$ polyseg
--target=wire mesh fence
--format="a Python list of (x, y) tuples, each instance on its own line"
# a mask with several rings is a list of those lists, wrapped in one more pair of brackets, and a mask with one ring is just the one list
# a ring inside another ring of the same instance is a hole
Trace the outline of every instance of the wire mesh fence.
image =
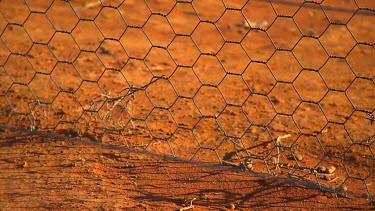
[(175, 1), (99, 1), (65, 0), (35, 1), (27, 0), (1, 0), (0, 6), (0, 123), (2, 128), (13, 127), (84, 138), (92, 141), (122, 146), (199, 161), (217, 162), (251, 171), (312, 181), (319, 185), (330, 187), (342, 196), (351, 191), (367, 198), (374, 197), (375, 139), (375, 53), (374, 48), (375, 2), (355, 0), (290, 1), (232, 1), (228, 0), (216, 1), (181, 0)]

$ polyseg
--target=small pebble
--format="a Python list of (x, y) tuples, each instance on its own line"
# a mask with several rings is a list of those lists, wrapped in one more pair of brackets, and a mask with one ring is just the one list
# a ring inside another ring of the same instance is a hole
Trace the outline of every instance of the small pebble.
[(251, 160), (249, 159), (245, 159), (245, 164), (244, 162), (246, 169), (251, 170), (253, 170), (253, 165)]
[(329, 167), (328, 167), (326, 171), (327, 171), (327, 173), (331, 174), (335, 172), (336, 168), (337, 167), (331, 166)]
[(344, 185), (340, 187), (340, 191), (347, 191), (348, 190), (346, 186)]
[(292, 154), (288, 156), (289, 161), (290, 160), (300, 161), (304, 158), (300, 155), (298, 154)]
[(270, 160), (270, 161), (272, 164), (276, 164), (277, 163), (277, 159), (274, 157), (273, 156)]
[(297, 161), (301, 161), (303, 159), (302, 155), (296, 154), (294, 156)]
[(229, 207), (231, 210), (235, 210), (235, 205), (234, 204), (230, 204)]
[(29, 167), (28, 163), (25, 161), (22, 163), (16, 165), (19, 167), (20, 167), (24, 168)]
[(246, 165), (246, 169), (251, 170), (253, 170), (253, 166), (252, 163), (249, 163)]
[(320, 166), (316, 168), (316, 169), (318, 173), (325, 173), (327, 170), (327, 168), (323, 166)]

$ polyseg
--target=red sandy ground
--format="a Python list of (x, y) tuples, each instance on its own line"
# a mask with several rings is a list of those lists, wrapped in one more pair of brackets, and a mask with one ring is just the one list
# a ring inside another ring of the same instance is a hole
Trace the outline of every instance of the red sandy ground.
[(0, 164), (1, 168), (0, 179), (0, 203), (3, 210), (151, 210), (175, 210), (189, 205), (190, 200), (197, 198), (193, 202), (194, 210), (230, 210), (231, 204), (235, 205), (236, 210), (289, 210), (334, 209), (346, 210), (353, 209), (365, 210), (373, 208), (368, 200), (360, 198), (335, 198), (334, 195), (296, 185), (250, 176), (234, 169), (187, 163), (162, 159), (144, 155), (131, 153), (121, 150), (112, 149), (69, 141), (56, 140), (17, 133), (3, 132), (1, 141)]
[[(243, 27), (243, 18), (239, 12), (224, 9), (220, 1), (194, 1), (193, 5), (202, 20), (217, 21), (216, 25), (226, 40), (240, 41), (252, 60), (265, 61), (267, 65), (251, 62), (239, 44), (226, 44), (212, 24), (202, 23), (194, 30), (199, 21), (190, 4), (178, 4), (167, 17), (174, 29), (160, 16), (152, 16), (142, 30), (150, 37), (148, 41), (141, 29), (128, 28), (123, 35), (126, 26), (121, 20), (120, 12), (131, 26), (142, 26), (150, 15), (147, 6), (128, 0), (117, 10), (105, 7), (99, 14), (100, 6), (85, 8), (83, 0), (56, 1), (51, 6), (51, 1), (27, 1), (32, 11), (46, 12), (51, 24), (44, 14), (35, 13), (28, 17), (30, 10), (20, 1), (2, 0), (0, 6), (6, 17), (0, 14), (0, 114), (0, 124), (25, 127), (73, 136), (79, 133), (93, 141), (143, 149), (160, 154), (172, 154), (180, 158), (214, 162), (225, 159), (236, 161), (234, 144), (241, 142), (223, 135), (242, 137), (242, 144), (253, 154), (265, 157), (267, 165), (263, 160), (254, 160), (254, 171), (274, 173), (276, 167), (269, 162), (277, 153), (272, 139), (282, 135), (291, 134), (291, 139), (283, 140), (282, 145), (293, 148), (283, 152), (280, 162), (292, 167), (297, 162), (288, 158), (291, 152), (304, 156), (299, 165), (313, 168), (317, 166), (336, 166), (335, 181), (318, 180), (324, 184), (337, 188), (344, 185), (350, 190), (374, 194), (375, 142), (371, 136), (375, 130), (375, 124), (370, 124), (364, 113), (353, 108), (375, 112), (374, 60), (374, 48), (357, 42), (374, 43), (374, 16), (341, 12), (325, 11), (331, 22), (349, 22), (345, 25), (330, 25), (321, 9), (314, 7), (302, 7), (292, 19), (277, 18), (269, 2), (253, 1), (241, 10), (250, 23), (265, 29), (277, 48), (293, 49), (293, 53), (276, 50), (264, 32), (249, 31)], [(259, 209), (373, 209), (369, 201), (361, 198), (336, 198), (330, 194), (296, 185), (251, 176), (240, 171), (161, 159), (108, 148), (103, 145), (94, 145), (6, 131), (1, 133), (0, 146), (0, 206), (5, 209), (41, 209), (52, 210), (91, 209), (172, 210), (186, 206), (194, 198), (195, 210), (228, 210), (232, 203), (238, 210)], [(105, 94), (115, 97), (130, 84), (136, 87), (147, 85), (153, 76), (165, 75), (169, 80), (161, 79), (135, 94), (135, 99), (126, 98), (104, 119), (111, 102), (96, 101)], [(173, 6), (174, 1), (149, 1), (152, 11), (167, 14)], [(332, 6), (351, 11), (357, 7), (352, 1), (324, 1), (323, 6)], [(274, 3), (274, 8), (280, 15), (293, 15), (300, 7)], [(305, 38), (294, 48), (301, 35), (293, 21), (299, 26), (302, 33), (317, 36), (323, 47), (315, 39)], [(312, 174), (301, 171), (282, 171), (315, 180)], [(247, 1), (225, 1), (228, 7), (240, 8)], [(361, 7), (375, 8), (374, 1), (357, 1)], [(201, 56), (194, 41), (202, 52), (218, 54), (218, 58)], [(106, 129), (125, 127), (121, 136)], [(119, 6), (121, 1), (104, 1), (104, 5)], [(164, 49), (152, 47), (150, 41), (155, 45), (167, 47), (175, 62)], [(214, 118), (200, 118), (201, 115), (218, 115), (219, 126)], [(344, 57), (347, 59), (329, 59), (323, 48), (331, 55)], [(174, 38), (174, 31), (193, 36)], [(319, 69), (319, 72), (303, 71), (301, 66)], [(190, 67), (176, 68), (175, 63), (194, 67), (195, 75)], [(91, 21), (78, 21), (78, 18), (96, 19), (96, 25)], [(16, 25), (7, 25), (7, 18), (9, 22), (24, 23), (23, 27)], [(301, 99), (318, 102), (321, 107), (313, 103), (301, 103)], [(252, 123), (267, 125), (267, 129), (250, 124), (248, 117)], [(348, 175), (359, 176), (361, 180), (347, 179)], [(243, 76), (226, 74), (219, 61), (226, 70)], [(27, 56), (11, 55), (8, 49)], [(218, 89), (208, 86), (201, 87), (201, 83), (216, 85)], [(99, 47), (109, 50), (111, 55), (104, 54)], [(169, 108), (170, 114), (167, 110), (155, 108), (153, 105)], [(241, 160), (246, 154), (237, 148)], [(103, 36), (121, 41), (107, 40), (102, 42)], [(169, 143), (154, 138), (170, 138)], [(317, 136), (301, 136), (301, 132)], [(328, 158), (325, 154), (333, 155), (339, 158)], [(130, 123), (130, 117), (140, 119)], [(64, 124), (65, 119), (76, 124)], [(227, 104), (242, 105), (243, 109)], [(82, 112), (90, 108), (96, 112)], [(57, 33), (54, 29), (70, 33)], [(36, 99), (46, 104), (36, 104)], [(130, 168), (132, 163), (141, 164)], [(25, 112), (28, 116), (15, 114)], [(70, 7), (77, 10), (76, 16)], [(204, 148), (215, 148), (216, 152)], [(80, 50), (96, 51), (89, 53)], [(62, 63), (57, 60), (75, 64)]]

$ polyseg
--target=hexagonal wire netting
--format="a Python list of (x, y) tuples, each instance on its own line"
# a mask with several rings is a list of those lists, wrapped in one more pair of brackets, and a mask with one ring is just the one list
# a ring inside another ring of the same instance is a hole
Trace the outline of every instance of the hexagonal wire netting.
[(312, 181), (318, 185), (331, 187), (339, 194), (347, 189), (369, 197), (374, 196), (375, 132), (374, 116), (375, 106), (375, 26), (375, 2), (362, 0), (288, 0), (241, 0), (204, 1), (194, 0), (160, 1), (156, 0), (141, 1), (32, 0), (1, 0), (0, 6), (0, 123), (2, 128), (27, 128), (31, 130), (80, 137), (105, 144), (118, 145), (199, 161), (218, 162), (251, 171)]

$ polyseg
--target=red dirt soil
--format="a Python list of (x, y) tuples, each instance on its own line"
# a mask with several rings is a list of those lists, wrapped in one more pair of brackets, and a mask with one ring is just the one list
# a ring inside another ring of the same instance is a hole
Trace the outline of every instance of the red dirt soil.
[[(374, 209), (369, 200), (353, 196), (349, 199), (300, 185), (297, 181), (302, 177), (339, 190), (344, 187), (363, 196), (375, 195), (375, 125), (371, 122), (375, 113), (375, 52), (374, 47), (375, 1), (336, 0), (302, 4), (302, 0), (290, 0), (288, 4), (272, 1), (220, 1), (145, 1), (104, 1), (100, 4), (81, 0), (60, 1), (2, 0), (0, 4), (0, 127), (0, 207), (7, 209), (106, 210), (173, 210), (188, 206), (192, 198), (196, 210), (226, 210), (233, 206), (238, 210), (261, 209), (291, 210), (330, 209)], [(258, 177), (234, 167), (217, 165), (223, 161), (229, 161), (239, 165), (250, 157), (252, 161), (253, 171), (263, 173), (295, 178), (295, 183)], [(195, 162), (191, 163), (151, 156), (141, 150), (160, 155), (170, 155)], [(20, 132), (17, 128), (47, 132), (42, 135), (32, 135)], [(336, 167), (333, 174), (317, 172), (318, 167)], [(108, 144), (139, 150), (136, 154), (123, 148), (109, 148)], [(71, 141), (69, 137), (81, 137), (92, 142)], [(53, 139), (56, 133), (65, 136), (67, 140)], [(277, 136), (291, 135), (277, 144)], [(359, 8), (372, 8), (362, 12)]]
[(365, 210), (373, 208), (368, 200), (361, 198), (336, 198), (332, 193), (325, 193), (321, 191), (270, 179), (264, 179), (246, 174), (234, 168), (226, 168), (204, 164), (196, 164), (162, 159), (142, 154), (131, 153), (120, 149), (112, 149), (102, 146), (86, 144), (75, 141), (64, 141), (18, 133), (3, 132), (1, 141), (0, 164), (1, 168), (0, 179), (0, 203), (3, 210), (122, 210), (175, 210), (188, 206), (192, 199), (197, 198), (193, 202), (194, 210), (230, 210), (234, 204), (236, 210), (287, 210), (336, 209), (345, 210), (354, 209)]

